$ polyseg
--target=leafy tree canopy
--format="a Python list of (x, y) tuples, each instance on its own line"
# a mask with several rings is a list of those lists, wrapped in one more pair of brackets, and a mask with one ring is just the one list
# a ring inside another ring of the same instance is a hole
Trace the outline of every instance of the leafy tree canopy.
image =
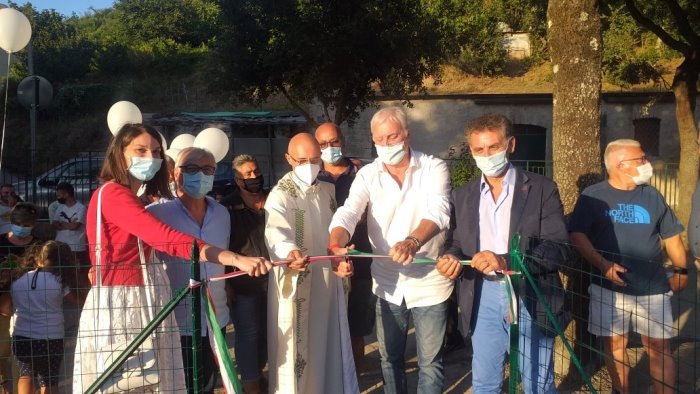
[(231, 90), (241, 99), (259, 104), (274, 94), (281, 93), (301, 112), (310, 118), (303, 106), (315, 98), (321, 103), (326, 118), (336, 122), (351, 121), (375, 98), (375, 88), (385, 95), (405, 99), (407, 95), (424, 89), (423, 80), (430, 75), (438, 75), (444, 52), (438, 21), (425, 11), (420, 0), (406, 0), (399, 7), (396, 3), (372, 0), (345, 2), (327, 2), (316, 0), (273, 0), (232, 2), (220, 0), (222, 13), (220, 37), (217, 41), (215, 59), (219, 72), (213, 74), (213, 82), (217, 87)]

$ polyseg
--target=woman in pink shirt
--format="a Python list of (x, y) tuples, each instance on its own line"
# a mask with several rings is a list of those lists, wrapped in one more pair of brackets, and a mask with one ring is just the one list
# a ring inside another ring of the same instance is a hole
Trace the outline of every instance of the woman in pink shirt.
[[(159, 221), (146, 210), (136, 192), (144, 186), (146, 195), (157, 194), (172, 199), (168, 184), (168, 166), (161, 166), (163, 155), (159, 133), (149, 126), (138, 124), (127, 124), (120, 129), (108, 148), (100, 176), (104, 184), (93, 194), (88, 209), (86, 225), (92, 268), (90, 277), (94, 287), (88, 296), (81, 318), (74, 366), (73, 393), (82, 393), (97, 379), (99, 370), (108, 367), (98, 365), (96, 351), (111, 344), (132, 340), (169, 299), (171, 293), (167, 277), (160, 264), (147, 264), (148, 287), (144, 283), (144, 274), (137, 240), (142, 240), (146, 261), (150, 260), (152, 248), (182, 258), (189, 258), (195, 238), (175, 230)], [(171, 314), (156, 331), (157, 335), (153, 342), (157, 351), (160, 380), (156, 391), (177, 392), (185, 389), (178, 330)], [(263, 257), (247, 257), (209, 245), (197, 239), (201, 260), (234, 266), (253, 276), (265, 275), (271, 267), (270, 262)], [(96, 243), (101, 245), (101, 269), (96, 269)], [(100, 226), (101, 237), (97, 239), (98, 222)], [(149, 296), (153, 307), (149, 307)]]

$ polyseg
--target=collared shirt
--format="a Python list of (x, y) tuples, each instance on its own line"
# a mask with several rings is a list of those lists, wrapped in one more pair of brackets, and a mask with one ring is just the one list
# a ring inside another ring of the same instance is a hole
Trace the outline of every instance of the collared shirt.
[[(318, 179), (335, 185), (335, 192), (336, 200), (339, 206), (343, 205), (349, 194), (351, 186), (359, 169), (350, 158), (344, 157), (349, 164), (345, 171), (334, 179), (332, 174), (324, 170), (319, 173)], [(349, 243), (355, 246), (355, 249), (367, 252), (372, 250), (367, 233), (366, 217), (356, 225), (354, 233)], [(353, 259), (353, 279), (358, 279), (371, 280), (371, 267), (372, 259), (363, 259)]]
[[(423, 219), (431, 220), (441, 231), (421, 247), (416, 256), (436, 259), (444, 242), (450, 219), (449, 193), (450, 189), (448, 170), (444, 161), (411, 149), (410, 161), (401, 188), (379, 159), (359, 170), (343, 206), (338, 209), (330, 225), (330, 230), (336, 227), (342, 227), (352, 235), (357, 224), (366, 208), (369, 239), (375, 254), (386, 255), (392, 246), (402, 241), (416, 228)], [(374, 259), (372, 266), (373, 290), (376, 295), (399, 306), (404, 299), (408, 308), (435, 305), (448, 298), (452, 290), (452, 282), (437, 272), (433, 264), (412, 264), (404, 266), (387, 259)]]
[[(228, 210), (210, 197), (206, 197), (207, 208), (202, 226), (195, 220), (179, 198), (163, 203), (150, 205), (146, 208), (155, 216), (168, 225), (182, 232), (204, 241), (209, 244), (226, 250), (229, 246), (230, 220)], [(183, 287), (188, 285), (190, 277), (190, 261), (168, 255), (159, 252), (159, 256), (165, 263), (165, 267), (169, 278), (172, 291), (174, 296)], [(208, 287), (214, 301), (218, 323), (222, 328), (229, 323), (229, 316), (224, 281), (209, 282)], [(175, 308), (175, 316), (182, 336), (192, 336), (190, 298), (186, 298)], [(216, 263), (201, 262), (201, 278), (208, 278), (224, 274), (224, 266)], [(203, 337), (207, 335), (206, 314), (202, 307), (201, 315), (202, 327), (201, 332)]]
[(502, 181), (502, 190), (496, 202), (493, 198), (490, 187), (482, 174), (480, 185), (479, 226), (480, 231), (479, 238), (480, 241), (479, 246), (480, 251), (488, 250), (498, 254), (504, 254), (508, 253), (510, 225), (510, 219), (514, 190), (514, 186), (516, 179), (516, 172), (510, 163), (507, 172)]

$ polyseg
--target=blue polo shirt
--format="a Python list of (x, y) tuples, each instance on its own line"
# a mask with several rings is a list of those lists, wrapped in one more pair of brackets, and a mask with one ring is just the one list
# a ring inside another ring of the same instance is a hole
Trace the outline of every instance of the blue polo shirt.
[[(202, 226), (194, 219), (179, 198), (159, 204), (153, 204), (147, 207), (150, 212), (163, 222), (177, 230), (202, 240), (211, 245), (224, 249), (228, 249), (230, 232), (230, 219), (227, 209), (207, 195), (207, 209)], [(173, 295), (189, 284), (190, 274), (190, 261), (163, 254), (159, 252), (159, 256), (165, 263), (165, 268), (169, 278)], [(217, 318), (220, 327), (226, 326), (230, 322), (225, 289), (225, 281), (217, 281), (207, 284), (214, 301)], [(175, 308), (175, 316), (182, 336), (191, 336), (191, 309), (188, 296)], [(224, 274), (224, 266), (217, 263), (201, 262), (201, 278), (208, 278)], [(208, 329), (206, 324), (202, 324), (201, 332), (203, 337), (207, 335)], [(201, 316), (201, 322), (206, 322), (206, 313), (202, 307)]]

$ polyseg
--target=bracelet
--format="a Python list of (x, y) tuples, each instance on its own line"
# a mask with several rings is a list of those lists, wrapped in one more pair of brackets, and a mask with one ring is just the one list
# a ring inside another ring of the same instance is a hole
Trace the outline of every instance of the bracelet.
[(404, 239), (407, 240), (409, 240), (413, 242), (416, 246), (417, 249), (420, 249), (422, 245), (422, 243), (416, 237), (412, 236), (408, 236)]
[(673, 273), (675, 274), (684, 275), (688, 275), (688, 269), (686, 268), (680, 268), (674, 267), (673, 269)]

